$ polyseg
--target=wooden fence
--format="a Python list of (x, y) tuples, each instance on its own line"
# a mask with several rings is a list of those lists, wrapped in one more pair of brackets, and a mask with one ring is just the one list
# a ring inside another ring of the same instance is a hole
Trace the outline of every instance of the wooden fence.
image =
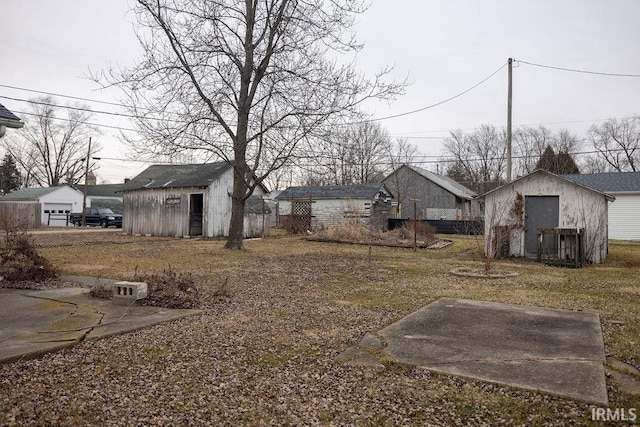
[(0, 204), (0, 228), (5, 229), (9, 227), (14, 227), (20, 229), (29, 229), (40, 228), (42, 224), (42, 211), (41, 204), (37, 202), (2, 201)]

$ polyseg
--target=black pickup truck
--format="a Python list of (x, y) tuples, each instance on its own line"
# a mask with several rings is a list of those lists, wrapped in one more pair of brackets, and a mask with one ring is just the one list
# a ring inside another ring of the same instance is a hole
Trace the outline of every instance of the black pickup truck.
[[(88, 207), (85, 209), (86, 225), (99, 226), (106, 228), (112, 226), (119, 228), (122, 228), (122, 215), (116, 214), (109, 208), (97, 207)], [(76, 226), (82, 226), (82, 213), (71, 213), (69, 219), (70, 223)]]

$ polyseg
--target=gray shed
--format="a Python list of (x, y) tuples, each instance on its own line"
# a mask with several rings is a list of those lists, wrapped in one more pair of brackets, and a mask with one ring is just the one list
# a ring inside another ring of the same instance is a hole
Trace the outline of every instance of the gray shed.
[[(608, 252), (608, 205), (615, 197), (569, 180), (542, 169), (538, 170), (488, 192), (482, 196), (485, 206), (485, 252), (489, 257), (514, 256), (537, 257), (540, 245), (547, 245), (538, 231), (546, 229), (549, 234), (549, 247), (557, 252), (558, 259), (578, 257), (578, 250), (583, 260), (592, 263), (603, 263)], [(572, 239), (579, 234), (582, 243), (577, 248)]]
[[(225, 162), (177, 165), (152, 165), (130, 181), (123, 185), (123, 231), (128, 234), (184, 237), (189, 236), (222, 237), (228, 236), (231, 216), (233, 181), (233, 167)], [(258, 186), (245, 205), (244, 238), (269, 235), (268, 207), (262, 202), (261, 197), (266, 191), (263, 186)]]
[(407, 165), (402, 165), (382, 181), (395, 196), (392, 218), (413, 218), (414, 199), (416, 207), (416, 215), (418, 219), (437, 220), (459, 220), (477, 218), (480, 214), (480, 205), (475, 199), (476, 193), (448, 177), (437, 174), (418, 167)]

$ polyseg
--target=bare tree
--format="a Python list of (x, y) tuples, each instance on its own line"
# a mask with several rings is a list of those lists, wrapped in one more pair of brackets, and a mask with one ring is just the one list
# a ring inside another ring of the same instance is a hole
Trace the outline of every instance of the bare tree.
[(629, 118), (624, 118), (620, 120), (613, 118), (606, 121), (599, 126), (592, 126), (588, 133), (588, 137), (601, 158), (602, 158), (616, 171), (638, 171), (640, 166), (640, 116), (636, 116)]
[(537, 164), (539, 160), (543, 155), (547, 147), (551, 147), (554, 153), (563, 153), (572, 155), (579, 152), (582, 144), (581, 139), (577, 136), (562, 128), (555, 136), (551, 130), (543, 126), (537, 127), (521, 127), (516, 130), (513, 135), (514, 149), (514, 155), (517, 175), (526, 175), (532, 172), (537, 168)]
[[(87, 155), (87, 146), (91, 135), (95, 136), (98, 132), (87, 123), (92, 114), (87, 107), (77, 105), (72, 109), (59, 106), (52, 97), (43, 97), (31, 101), (30, 106), (33, 112), (33, 118), (25, 118), (25, 126), (16, 132), (9, 138), (3, 139), (3, 144), (7, 152), (11, 154), (22, 171), (23, 185), (56, 186), (64, 183), (72, 185), (78, 183), (84, 175), (85, 160)], [(98, 152), (100, 147), (94, 143), (92, 153)], [(92, 170), (97, 167), (92, 164)]]
[(353, 63), (338, 63), (335, 54), (351, 53), (360, 49), (353, 32), (355, 17), (364, 10), (359, 0), (267, 0), (259, 2), (254, 0), (136, 0), (134, 9), (138, 20), (138, 37), (144, 50), (143, 60), (133, 68), (110, 71), (107, 81), (124, 89), (142, 137), (134, 146), (139, 152), (154, 155), (193, 150), (210, 154), (231, 164), (234, 169), (230, 229), (225, 248), (241, 249), (245, 201), (271, 172), (284, 166), (295, 152), (300, 142), (308, 140), (329, 120), (357, 107), (363, 100), (374, 97), (389, 98), (401, 93), (405, 84), (386, 84), (382, 81), (388, 69), (368, 79), (356, 72)]
[(499, 185), (503, 179), (503, 173), (506, 168), (506, 151), (505, 132), (497, 130), (495, 126), (485, 124), (471, 134), (465, 134), (460, 130), (450, 132), (450, 136), (443, 140), (443, 146), (448, 155), (455, 159), (451, 167), (455, 167), (458, 175), (462, 175), (467, 179), (460, 183), (481, 194)]
[(322, 141), (321, 152), (316, 151), (314, 156), (316, 161), (320, 160), (319, 168), (326, 184), (343, 185), (381, 181), (388, 166), (388, 155), (391, 150), (392, 143), (385, 129), (376, 122), (361, 122), (345, 127), (340, 127), (335, 131), (331, 133)]

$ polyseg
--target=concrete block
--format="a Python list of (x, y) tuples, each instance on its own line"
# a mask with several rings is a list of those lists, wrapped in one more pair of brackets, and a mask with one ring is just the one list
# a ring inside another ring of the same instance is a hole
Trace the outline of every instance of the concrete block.
[(113, 303), (117, 305), (129, 305), (138, 300), (146, 298), (148, 295), (148, 287), (147, 283), (141, 282), (120, 281), (115, 283), (112, 285), (113, 295)]

